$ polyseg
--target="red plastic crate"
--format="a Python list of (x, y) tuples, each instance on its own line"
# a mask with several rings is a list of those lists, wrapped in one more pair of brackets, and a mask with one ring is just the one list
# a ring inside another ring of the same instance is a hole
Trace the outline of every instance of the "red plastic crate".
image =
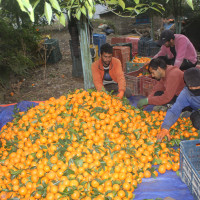
[(143, 73), (147, 71), (146, 69), (142, 68), (141, 69), (134, 71), (125, 74), (126, 83), (126, 87), (130, 88), (132, 93), (132, 95), (140, 95), (140, 82), (141, 76), (137, 76), (141, 73)]
[(138, 44), (139, 38), (130, 37), (126, 37), (128, 38), (125, 38), (127, 43), (132, 43), (132, 56), (134, 57), (138, 52)]
[(148, 76), (141, 76), (140, 79), (140, 84), (139, 82), (140, 86), (140, 95), (146, 96), (147, 97), (151, 92), (154, 86), (156, 85), (157, 81), (158, 80), (152, 79), (150, 75)]
[(111, 45), (114, 44), (121, 43), (125, 43), (126, 39), (125, 37), (112, 37), (111, 40)]
[(122, 68), (125, 73), (126, 67), (126, 62), (130, 61), (130, 47), (124, 46), (116, 46), (114, 47), (113, 48), (113, 57), (114, 57), (118, 58), (121, 62), (122, 64)]

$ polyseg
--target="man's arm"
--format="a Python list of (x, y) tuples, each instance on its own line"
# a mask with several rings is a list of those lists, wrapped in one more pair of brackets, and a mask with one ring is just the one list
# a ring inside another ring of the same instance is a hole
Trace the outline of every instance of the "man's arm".
[(165, 46), (163, 45), (162, 44), (160, 51), (152, 58), (154, 59), (159, 57), (160, 56), (166, 56), (167, 55), (167, 51)]
[(169, 130), (173, 124), (177, 121), (182, 111), (182, 109), (190, 105), (188, 101), (188, 100), (187, 96), (188, 98), (189, 93), (188, 93), (186, 88), (184, 88), (178, 97), (176, 101), (172, 107), (172, 108), (168, 110), (164, 120), (161, 126), (161, 128)]
[(150, 98), (154, 96), (155, 92), (160, 91), (164, 91), (165, 89), (164, 85), (162, 80), (160, 80), (160, 82), (159, 80), (153, 88), (151, 92), (148, 96), (148, 98)]
[(175, 46), (176, 52), (177, 53), (175, 61), (174, 66), (179, 67), (180, 67), (185, 57), (185, 55), (187, 48), (188, 42), (186, 38), (181, 38), (181, 41), (180, 38)]
[(101, 77), (101, 75), (98, 69), (98, 62), (96, 62), (92, 64), (92, 73), (93, 81), (94, 85), (97, 90), (97, 91), (101, 91), (104, 87), (103, 86), (103, 81)]
[(171, 100), (175, 95), (180, 82), (183, 77), (172, 72), (167, 75), (166, 86), (165, 90), (164, 91), (163, 95), (159, 96), (149, 96), (148, 99), (149, 104), (158, 105), (162, 105), (167, 103), (171, 101)]

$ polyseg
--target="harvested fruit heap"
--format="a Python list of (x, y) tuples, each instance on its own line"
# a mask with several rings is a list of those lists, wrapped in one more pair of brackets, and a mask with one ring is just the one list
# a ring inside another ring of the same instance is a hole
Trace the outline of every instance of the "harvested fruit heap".
[(103, 92), (76, 90), (75, 93), (70, 94), (66, 97), (62, 96), (58, 99), (52, 98), (25, 112), (16, 114), (14, 120), (3, 127), (0, 136), (1, 145), (0, 154), (1, 159), (0, 164), (0, 199), (18, 199), (22, 200), (43, 199), (49, 200), (56, 199), (82, 199), (87, 200), (91, 199), (98, 200), (106, 198), (109, 199), (120, 200), (133, 199), (133, 192), (137, 185), (142, 182), (142, 178), (156, 177), (158, 172), (163, 173), (167, 170), (171, 170), (177, 171), (179, 167), (179, 154), (178, 150), (174, 150), (172, 146), (178, 143), (180, 138), (194, 139), (198, 135), (194, 128), (191, 128), (190, 120), (180, 119), (172, 128), (171, 133), (173, 139), (169, 142), (156, 143), (156, 136), (160, 129), (161, 123), (164, 117), (165, 113), (161, 111), (148, 113), (134, 108), (122, 101)]
[(132, 61), (132, 62), (137, 63), (144, 63), (152, 61), (151, 60), (151, 58), (147, 57), (139, 57), (135, 56), (133, 60)]

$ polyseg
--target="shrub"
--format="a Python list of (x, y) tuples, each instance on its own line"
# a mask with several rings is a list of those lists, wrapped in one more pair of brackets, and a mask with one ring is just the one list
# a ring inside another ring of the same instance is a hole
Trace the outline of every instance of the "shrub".
[(8, 18), (1, 18), (0, 21), (0, 60), (1, 60), (0, 65), (0, 83), (5, 87), (9, 86), (9, 84), (10, 76), (14, 74), (15, 75), (20, 75), (25, 76), (26, 73), (28, 68), (30, 68), (34, 66), (34, 59), (36, 58), (36, 54), (38, 46), (38, 41), (40, 37), (40, 36), (39, 32), (35, 29), (35, 27), (31, 25), (27, 25), (26, 27), (17, 28), (13, 26), (10, 22)]

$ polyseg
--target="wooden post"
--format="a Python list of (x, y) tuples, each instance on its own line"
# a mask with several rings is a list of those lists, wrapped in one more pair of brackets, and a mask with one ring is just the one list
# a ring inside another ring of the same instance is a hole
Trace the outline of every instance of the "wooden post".
[(151, 37), (154, 41), (154, 25), (153, 14), (150, 15), (151, 23)]
[(93, 82), (91, 69), (92, 59), (90, 51), (90, 42), (89, 38), (88, 23), (86, 17), (82, 15), (82, 16), (79, 22), (78, 23), (78, 29), (80, 38), (80, 42), (81, 56), (83, 72), (84, 84), (84, 88), (87, 89), (94, 87)]

